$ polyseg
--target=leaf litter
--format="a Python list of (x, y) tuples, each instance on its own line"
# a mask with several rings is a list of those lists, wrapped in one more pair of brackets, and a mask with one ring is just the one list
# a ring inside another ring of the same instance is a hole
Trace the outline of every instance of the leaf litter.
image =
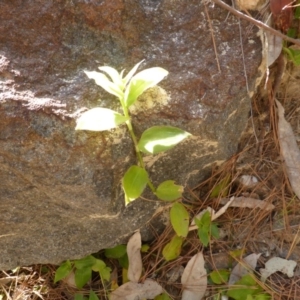
[(249, 255), (242, 259), (242, 261), (237, 264), (233, 269), (230, 275), (228, 284), (231, 285), (235, 284), (238, 281), (245, 275), (256, 268), (257, 262), (261, 254), (260, 254), (253, 253)]
[(284, 113), (284, 109), (280, 102), (276, 100), (278, 116), (278, 137), (280, 146), (281, 154), (284, 160), (284, 164), (286, 168), (286, 172), (288, 176), (291, 186), (294, 192), (300, 200), (300, 153), (295, 136), (294, 135), (293, 130), (290, 124), (285, 120)]
[(129, 265), (128, 272), (127, 276), (130, 281), (138, 283), (142, 273), (142, 268), (141, 245), (142, 247), (141, 240), (141, 236), (139, 231), (137, 231), (129, 240), (127, 246), (127, 250)]
[(181, 300), (198, 300), (202, 299), (205, 294), (207, 287), (207, 272), (204, 266), (204, 258), (202, 252), (199, 252), (190, 259), (186, 266), (184, 270), (181, 278), (181, 282), (183, 287), (183, 291)]

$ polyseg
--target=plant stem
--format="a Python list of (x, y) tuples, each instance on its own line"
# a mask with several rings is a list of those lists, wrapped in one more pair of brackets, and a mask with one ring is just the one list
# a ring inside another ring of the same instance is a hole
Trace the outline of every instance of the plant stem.
[[(129, 112), (126, 106), (120, 98), (120, 101), (123, 109), (124, 115), (129, 119), (125, 122), (127, 126), (133, 142), (134, 143), (135, 151), (141, 168), (142, 167), (145, 171), (145, 165), (140, 151), (138, 147), (138, 142), (136, 136), (134, 132), (130, 118)], [(148, 185), (152, 191), (154, 194), (156, 190), (149, 178), (148, 177)]]

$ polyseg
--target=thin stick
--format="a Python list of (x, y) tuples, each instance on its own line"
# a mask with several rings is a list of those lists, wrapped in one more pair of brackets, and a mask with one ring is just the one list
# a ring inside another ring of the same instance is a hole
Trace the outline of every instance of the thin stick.
[(300, 40), (291, 38), (276, 30), (260, 21), (257, 20), (244, 14), (220, 0), (212, 0), (214, 3), (229, 11), (233, 14), (238, 17), (246, 20), (254, 24), (258, 27), (270, 32), (273, 34), (278, 36), (285, 40), (294, 44), (300, 46)]
[(210, 29), (213, 45), (216, 58), (218, 69), (219, 73), (221, 73), (220, 63), (219, 62), (216, 46), (214, 35), (214, 32), (212, 26), (210, 17), (207, 9), (207, 5), (204, 3), (205, 12), (207, 17)]

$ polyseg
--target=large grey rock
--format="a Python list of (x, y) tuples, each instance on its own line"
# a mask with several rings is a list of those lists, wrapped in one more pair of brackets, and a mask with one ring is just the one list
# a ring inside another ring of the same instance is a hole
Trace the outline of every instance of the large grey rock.
[[(200, 181), (211, 164), (228, 158), (236, 151), (238, 140), (247, 120), (250, 104), (246, 88), (238, 21), (226, 11), (216, 7), (209, 7), (209, 13), (216, 43), (217, 53), (213, 49), (212, 38), (203, 4), (198, 0), (181, 1), (167, 0), (97, 0), (91, 1), (77, 0), (59, 1), (45, 0), (3, 0), (0, 4), (0, 185), (0, 212), (1, 216), (0, 237), (0, 270), (35, 263), (58, 263), (66, 259), (81, 257), (125, 240), (128, 235), (149, 221), (160, 204), (140, 199), (125, 208), (120, 182), (125, 170), (135, 161), (133, 147), (125, 128), (103, 133), (75, 132), (75, 121), (81, 110), (99, 105), (116, 109), (119, 103), (85, 76), (83, 70), (96, 70), (97, 66), (105, 65), (128, 70), (140, 60), (145, 59), (143, 67), (162, 66), (171, 73), (160, 85), (145, 94), (140, 105), (133, 110), (133, 123), (138, 134), (152, 125), (171, 124), (191, 132), (194, 136), (167, 153), (154, 157), (144, 157), (155, 185), (166, 179), (174, 179), (177, 183), (192, 187)], [(261, 62), (261, 47), (258, 37), (244, 34), (243, 39), (245, 61), (249, 86), (252, 90), (259, 75), (258, 68)], [(218, 69), (216, 55), (220, 63), (221, 73)]]

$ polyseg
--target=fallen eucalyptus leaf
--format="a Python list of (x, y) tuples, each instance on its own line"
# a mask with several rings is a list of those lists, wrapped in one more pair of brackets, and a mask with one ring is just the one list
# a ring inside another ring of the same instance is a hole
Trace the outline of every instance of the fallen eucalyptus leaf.
[(127, 251), (129, 263), (128, 273), (127, 276), (130, 281), (135, 282), (137, 283), (141, 277), (142, 269), (141, 247), (141, 236), (139, 231), (137, 231), (129, 240), (127, 246)]
[(265, 263), (265, 268), (260, 269), (261, 276), (261, 280), (264, 282), (269, 276), (278, 271), (279, 271), (285, 274), (290, 278), (294, 276), (294, 268), (296, 267), (297, 263), (296, 261), (283, 259), (279, 257), (273, 257)]
[(204, 260), (202, 252), (199, 252), (190, 259), (185, 268), (181, 278), (181, 282), (183, 286), (183, 291), (181, 300), (199, 300), (203, 298), (207, 288), (207, 273), (204, 267)]
[(264, 32), (266, 38), (267, 56), (267, 67), (268, 67), (274, 63), (281, 53), (282, 51), (283, 43), (282, 38), (278, 36), (266, 31), (267, 32)]
[(156, 282), (150, 279), (146, 279), (144, 283), (127, 282), (118, 288), (110, 294), (110, 300), (135, 300), (150, 299), (154, 299), (155, 297), (163, 292), (163, 288)]
[[(275, 206), (263, 200), (258, 200), (253, 198), (245, 197), (234, 197), (234, 199), (229, 206), (232, 207), (238, 207), (245, 208), (243, 207), (250, 208), (259, 208), (267, 211), (272, 210), (276, 207)], [(229, 200), (228, 198), (224, 198), (220, 200), (221, 205), (222, 204), (227, 204)]]
[(248, 271), (250, 270), (254, 270), (256, 267), (258, 258), (259, 258), (261, 254), (259, 254), (253, 253), (242, 259), (242, 261), (237, 264), (233, 269), (230, 275), (229, 281), (228, 284), (231, 285), (235, 284), (238, 281), (245, 275), (250, 272)]
[(284, 115), (284, 109), (279, 101), (276, 100), (277, 107), (278, 113), (278, 136), (281, 152), (284, 162), (286, 169), (287, 174), (292, 188), (297, 197), (300, 199), (300, 153), (291, 125), (285, 120)]

